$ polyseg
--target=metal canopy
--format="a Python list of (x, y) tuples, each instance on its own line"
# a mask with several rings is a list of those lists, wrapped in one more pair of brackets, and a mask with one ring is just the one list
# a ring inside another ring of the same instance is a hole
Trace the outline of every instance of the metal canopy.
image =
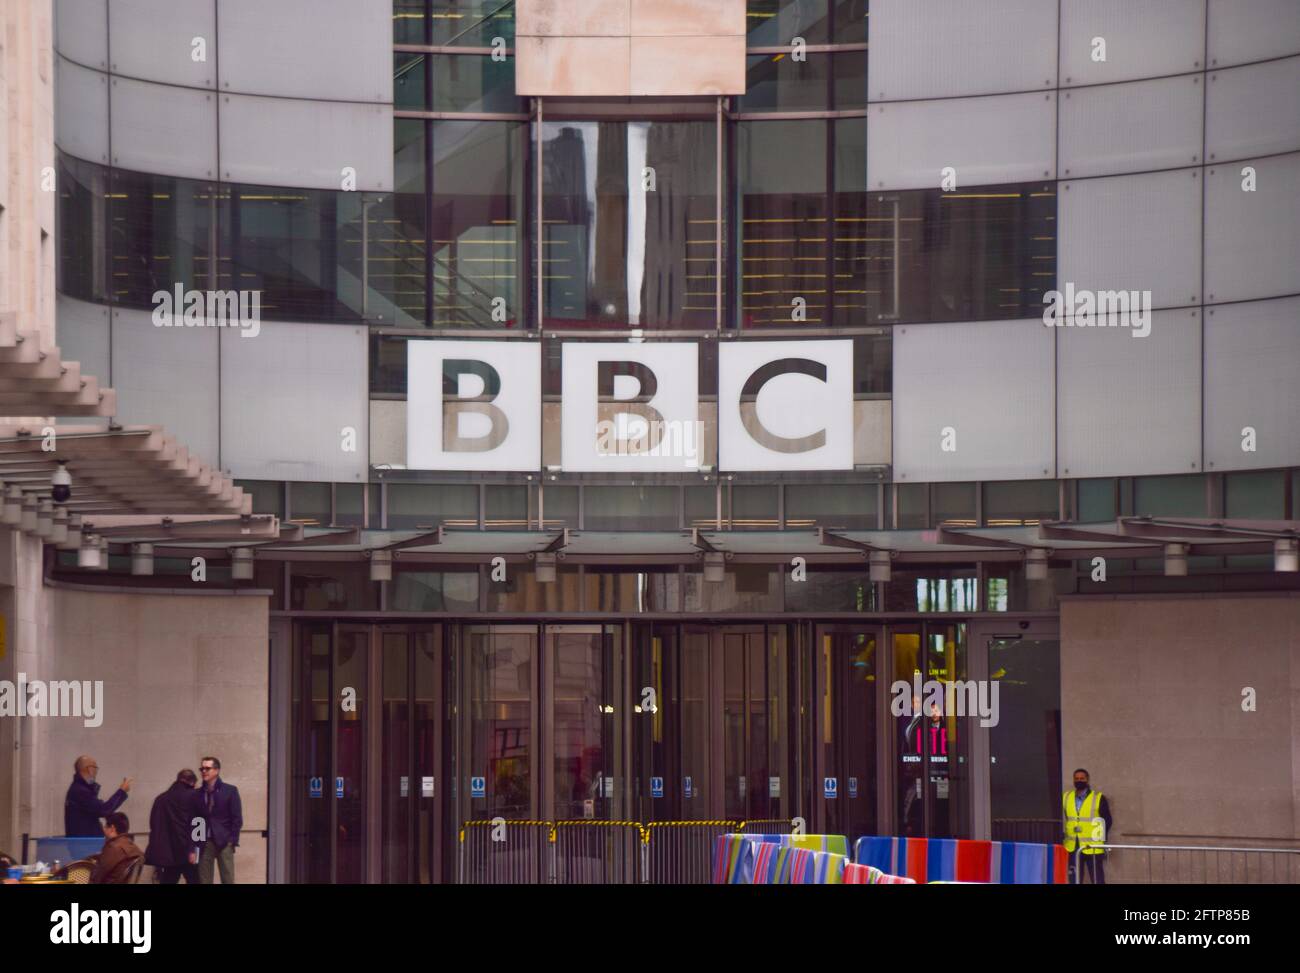
[[(718, 553), (740, 563), (781, 563), (799, 555), (812, 563), (865, 567), (871, 551), (889, 551), (896, 565), (1023, 561), (1027, 550), (1044, 549), (1057, 561), (1084, 559), (1099, 555), (1115, 557), (1160, 557), (1165, 543), (1191, 543), (1193, 554), (1269, 553), (1275, 537), (1289, 537), (1300, 530), (1300, 522), (1205, 522), (1170, 520), (1160, 522), (1161, 536), (1136, 536), (1120, 522), (1081, 525), (1052, 523), (1039, 526), (889, 531), (832, 531), (828, 529), (771, 531), (612, 531), (552, 530), (490, 531), (442, 527), (438, 532), (304, 529), (299, 541), (271, 540), (258, 543), (258, 556), (282, 560), (358, 560), (377, 550), (392, 551), (395, 563), (481, 563), (498, 556), (517, 561), (542, 553), (559, 553), (571, 564), (696, 564), (703, 553)], [(177, 544), (187, 550), (197, 546)]]
[[(0, 480), (42, 498), (51, 495), (50, 477), (62, 460), (73, 479), (71, 499), (61, 506), (88, 518), (97, 515), (142, 514), (160, 516), (175, 514), (251, 514), (251, 500), (232, 480), (190, 454), (188, 450), (156, 426), (111, 427), (18, 425), (0, 422)], [(44, 428), (53, 428), (52, 438), (42, 433)]]

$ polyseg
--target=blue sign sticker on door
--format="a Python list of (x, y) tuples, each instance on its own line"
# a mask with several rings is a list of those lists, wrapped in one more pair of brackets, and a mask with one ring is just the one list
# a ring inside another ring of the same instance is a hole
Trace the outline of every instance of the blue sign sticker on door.
[(838, 795), (838, 780), (834, 777), (824, 777), (824, 797), (827, 799), (836, 799)]
[(486, 798), (486, 778), (481, 776), (473, 776), (470, 778), (471, 792), (471, 798)]
[(858, 780), (855, 776), (848, 778), (848, 792), (850, 798), (856, 798), (858, 795)]
[(685, 798), (689, 799), (693, 797), (693, 781), (691, 776), (685, 776), (683, 785)]
[(335, 788), (336, 798), (341, 800), (344, 796), (344, 777), (340, 776), (336, 777)]
[(650, 782), (651, 794), (652, 798), (662, 798), (664, 795), (664, 781), (663, 777), (651, 777)]
[(323, 794), (323, 779), (320, 777), (311, 777), (309, 780), (309, 798), (321, 798)]

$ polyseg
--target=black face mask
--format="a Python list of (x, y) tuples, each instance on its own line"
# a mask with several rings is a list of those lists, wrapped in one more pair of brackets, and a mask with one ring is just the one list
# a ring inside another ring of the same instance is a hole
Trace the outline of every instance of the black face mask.
[(1087, 782), (1075, 781), (1074, 786), (1076, 790), (1081, 792), (1087, 790), (1089, 786)]

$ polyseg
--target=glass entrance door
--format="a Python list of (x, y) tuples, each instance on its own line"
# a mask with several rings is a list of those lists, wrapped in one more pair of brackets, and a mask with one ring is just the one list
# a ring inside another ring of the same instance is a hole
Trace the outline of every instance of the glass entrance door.
[(989, 810), (993, 840), (1051, 843), (1060, 839), (1062, 781), (1066, 779), (1062, 764), (1059, 642), (1053, 632), (1037, 638), (1035, 631), (1020, 635), (991, 635), (986, 639), (989, 680), (998, 682), (998, 720), (988, 731)]
[(547, 820), (618, 820), (624, 816), (626, 784), (623, 755), (624, 729), (629, 701), (625, 690), (623, 653), (619, 651), (620, 629), (616, 626), (586, 625), (546, 626), (546, 645), (543, 669), (547, 687), (546, 782), (543, 804)]
[(721, 653), (723, 741), (723, 817), (754, 825), (788, 826), (795, 799), (791, 741), (791, 675), (785, 628), (781, 626), (723, 627), (715, 630), (714, 653)]
[(891, 627), (894, 685), (905, 684), (897, 694), (891, 694), (891, 716), (895, 729), (895, 833), (907, 836), (945, 838), (969, 837), (971, 832), (971, 798), (969, 748), (971, 721), (968, 697), (957, 692), (967, 677), (966, 625), (958, 623), (928, 623)]
[(819, 679), (818, 731), (814, 783), (822, 817), (817, 826), (821, 832), (846, 835), (851, 845), (860, 836), (878, 834), (878, 796), (877, 777), (879, 740), (878, 703), (880, 692), (878, 681), (880, 630), (877, 626), (847, 625), (819, 625), (817, 632)]
[(536, 626), (474, 626), (462, 629), (461, 657), (462, 679), (460, 699), (460, 762), (457, 769), (459, 820), (479, 820), (500, 817), (510, 820), (537, 819), (541, 818), (541, 791), (538, 767), (538, 631)]
[(447, 781), (455, 775), (443, 715), (444, 657), (441, 628), (423, 629), (384, 626), (379, 632), (383, 693), (381, 718), (381, 880), (386, 883), (427, 883), (447, 881), (449, 851), (444, 840), (444, 806), (448, 791)]

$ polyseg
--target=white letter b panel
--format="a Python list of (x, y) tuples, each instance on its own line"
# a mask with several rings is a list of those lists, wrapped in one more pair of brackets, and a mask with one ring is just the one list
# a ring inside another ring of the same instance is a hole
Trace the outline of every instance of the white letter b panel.
[(534, 342), (413, 340), (408, 342), (407, 468), (428, 470), (537, 471), (540, 467), (540, 345)]

